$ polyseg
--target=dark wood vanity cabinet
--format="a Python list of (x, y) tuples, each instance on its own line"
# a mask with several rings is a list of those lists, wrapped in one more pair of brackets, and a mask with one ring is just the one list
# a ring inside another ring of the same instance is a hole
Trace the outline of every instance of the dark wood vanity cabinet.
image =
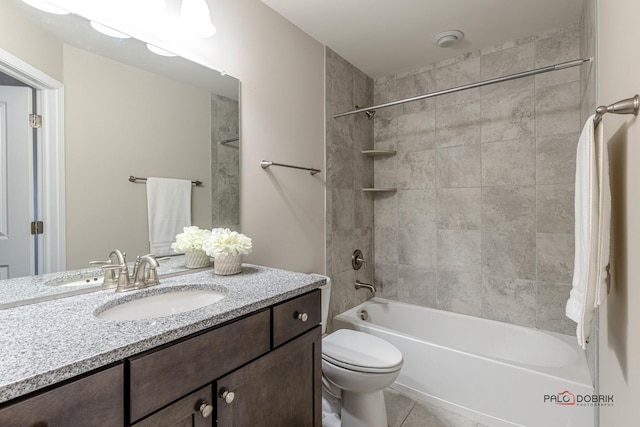
[(320, 290), (315, 290), (244, 317), (126, 359), (123, 363), (81, 377), (44, 391), (0, 405), (0, 427), (124, 427), (252, 427), (256, 426), (271, 427), (321, 427), (321, 357)]
[(54, 388), (35, 393), (23, 399), (19, 398), (2, 406), (0, 410), (0, 427), (68, 427), (72, 426), (95, 427), (122, 427), (124, 422), (124, 399), (123, 394), (124, 384), (123, 363), (116, 365), (65, 383)]
[(321, 426), (321, 388), (319, 359), (320, 355), (321, 328), (317, 326), (312, 330), (228, 375), (217, 381), (217, 414), (218, 426), (231, 427), (257, 426), (266, 427), (283, 427), (287, 426), (306, 427)]
[(215, 408), (211, 405), (212, 399), (212, 386), (208, 385), (182, 398), (141, 421), (134, 425), (137, 427), (211, 427), (215, 424)]
[[(315, 290), (230, 323), (170, 345), (128, 359), (129, 383), (129, 420), (134, 427), (168, 426), (210, 426), (217, 423), (217, 427), (321, 427), (321, 335), (320, 290)], [(213, 415), (204, 418), (198, 409), (202, 404), (213, 406)], [(205, 390), (213, 390), (211, 398), (204, 396)], [(199, 389), (200, 394), (189, 394), (192, 390)]]

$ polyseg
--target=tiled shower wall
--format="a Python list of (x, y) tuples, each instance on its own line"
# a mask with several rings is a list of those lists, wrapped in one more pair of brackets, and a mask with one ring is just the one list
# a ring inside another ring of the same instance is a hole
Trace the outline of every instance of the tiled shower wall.
[(224, 145), (219, 142), (239, 137), (239, 102), (219, 95), (212, 95), (211, 104), (211, 116), (212, 121), (211, 134), (212, 182), (211, 194), (212, 212), (212, 226), (228, 228), (240, 231), (239, 193), (239, 141)]
[[(466, 314), (564, 333), (574, 333), (576, 325), (565, 317), (564, 306), (569, 294), (572, 275), (574, 245), (573, 224), (575, 149), (581, 127), (581, 69), (577, 67), (460, 92), (380, 110), (374, 120), (375, 148), (397, 150), (397, 156), (375, 159), (375, 187), (397, 187), (397, 193), (375, 195), (374, 203), (375, 281), (384, 297)], [(577, 24), (494, 46), (407, 72), (375, 80), (373, 101), (377, 104), (580, 58), (580, 28)]]
[[(363, 302), (371, 296), (367, 289), (356, 290), (354, 286), (355, 280), (373, 284), (374, 274), (373, 251), (373, 197), (361, 191), (362, 187), (371, 187), (373, 183), (373, 160), (362, 155), (361, 150), (373, 148), (373, 122), (361, 114), (334, 119), (333, 114), (353, 110), (356, 105), (363, 106), (373, 105), (373, 80), (346, 61), (327, 47), (326, 52), (326, 203), (326, 271), (333, 281), (329, 318)], [(361, 250), (367, 263), (366, 268), (355, 271), (351, 265), (351, 255), (356, 248)]]

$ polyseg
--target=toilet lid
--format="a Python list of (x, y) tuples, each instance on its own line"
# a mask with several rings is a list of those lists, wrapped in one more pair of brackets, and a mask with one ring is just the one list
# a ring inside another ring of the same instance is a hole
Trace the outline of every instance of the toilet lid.
[(329, 362), (348, 369), (367, 372), (390, 372), (399, 369), (403, 361), (402, 353), (392, 344), (378, 337), (361, 332), (345, 329), (340, 329), (323, 338), (322, 343), (322, 357)]

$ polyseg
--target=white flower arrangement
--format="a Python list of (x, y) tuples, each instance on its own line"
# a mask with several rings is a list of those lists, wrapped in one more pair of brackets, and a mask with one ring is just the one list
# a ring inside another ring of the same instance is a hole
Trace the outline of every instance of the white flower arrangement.
[(250, 253), (252, 249), (252, 239), (244, 235), (229, 229), (219, 228), (211, 230), (211, 234), (204, 242), (201, 249), (205, 250), (206, 254), (215, 258), (219, 256), (246, 254)]
[(201, 229), (196, 226), (188, 226), (183, 228), (183, 233), (176, 235), (176, 241), (170, 247), (176, 252), (192, 252), (203, 248), (204, 243), (211, 235), (211, 230), (205, 229)]

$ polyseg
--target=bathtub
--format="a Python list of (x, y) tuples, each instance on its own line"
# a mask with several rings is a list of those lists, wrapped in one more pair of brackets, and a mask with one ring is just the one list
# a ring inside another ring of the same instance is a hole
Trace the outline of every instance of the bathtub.
[(334, 329), (348, 328), (376, 335), (392, 343), (403, 353), (404, 365), (396, 382), (392, 387), (401, 392), (490, 426), (563, 427), (594, 427), (594, 409), (589, 402), (594, 393), (584, 353), (577, 345), (574, 337), (536, 330), (500, 322), (464, 315), (378, 298), (374, 298), (362, 304), (334, 317)]

